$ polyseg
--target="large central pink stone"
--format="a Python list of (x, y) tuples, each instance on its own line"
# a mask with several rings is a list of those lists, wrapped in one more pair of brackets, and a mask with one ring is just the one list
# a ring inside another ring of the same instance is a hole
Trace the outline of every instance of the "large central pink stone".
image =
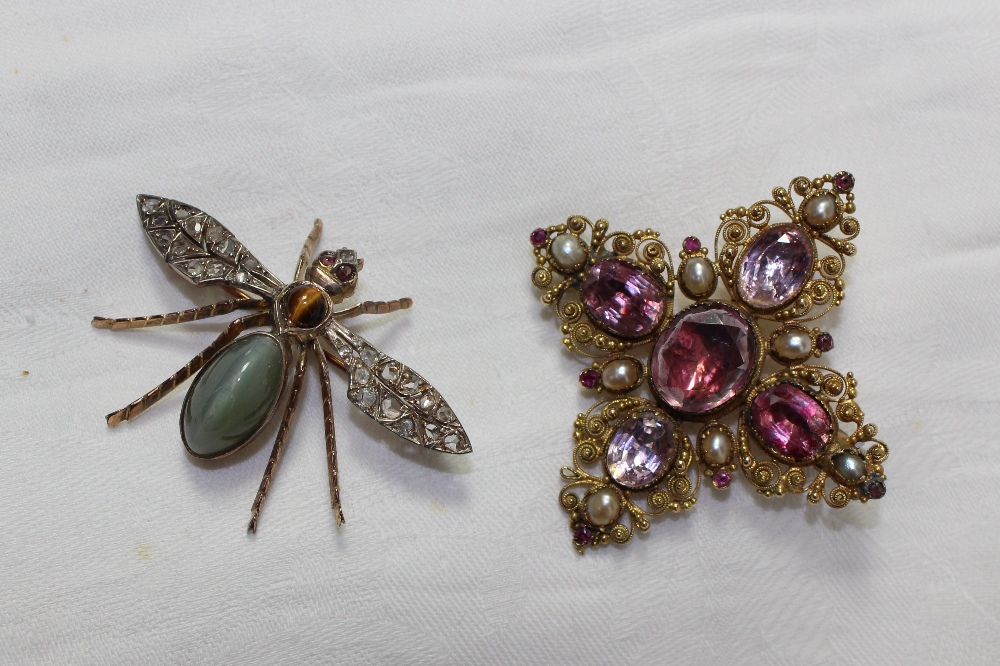
[(660, 335), (653, 349), (650, 362), (651, 384), (665, 405), (683, 414), (694, 416), (707, 413), (721, 408), (737, 396), (746, 388), (754, 373), (758, 343), (752, 325), (740, 311), (728, 305), (717, 302), (708, 302), (693, 306), (679, 313)]
[(621, 260), (611, 259), (596, 263), (588, 272), (580, 287), (585, 306), (590, 317), (602, 328), (623, 338), (633, 339), (643, 337), (655, 330), (662, 320), (665, 310), (665, 300), (662, 288), (656, 279), (647, 275), (637, 268)]
[(796, 299), (807, 279), (813, 272), (814, 254), (812, 242), (804, 230), (794, 225), (786, 224), (774, 226), (759, 234), (748, 246), (741, 262), (737, 278), (737, 289), (743, 301), (755, 309), (770, 310), (784, 306)]
[(753, 398), (750, 415), (751, 424), (764, 447), (781, 457), (797, 462), (806, 462), (815, 458), (826, 447), (831, 435), (831, 421), (829, 413), (815, 398), (794, 384), (781, 383), (759, 393)]
[(665, 474), (673, 464), (677, 454), (677, 448), (673, 424), (655, 412), (647, 411), (625, 420), (614, 433), (610, 439), (606, 456), (606, 463), (609, 474), (618, 484), (631, 489), (642, 489), (657, 483)]

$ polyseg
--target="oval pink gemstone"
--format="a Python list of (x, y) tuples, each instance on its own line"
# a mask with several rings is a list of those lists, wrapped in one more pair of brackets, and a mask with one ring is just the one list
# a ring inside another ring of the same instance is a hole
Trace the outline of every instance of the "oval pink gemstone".
[(757, 309), (768, 310), (782, 307), (797, 298), (802, 288), (814, 269), (814, 252), (812, 243), (806, 232), (799, 227), (787, 224), (774, 226), (759, 234), (747, 248), (741, 262), (737, 279), (738, 292), (744, 302)]
[(619, 484), (630, 489), (640, 489), (648, 487), (659, 481), (672, 466), (677, 454), (673, 423), (654, 412), (642, 412), (636, 416), (626, 419), (613, 434), (609, 442), (606, 458), (606, 466), (611, 477)]
[(665, 299), (660, 283), (637, 268), (621, 260), (612, 259), (599, 262), (590, 269), (580, 288), (584, 303), (590, 317), (602, 328), (615, 335), (628, 339), (640, 338), (649, 334), (661, 323), (665, 310)]
[(737, 396), (745, 389), (754, 373), (758, 343), (752, 325), (740, 311), (724, 303), (708, 302), (693, 306), (677, 314), (660, 335), (653, 349), (650, 362), (651, 384), (658, 395), (667, 406), (686, 415), (699, 415), (719, 409)]
[(788, 383), (781, 383), (758, 393), (753, 399), (750, 414), (751, 425), (765, 448), (782, 457), (797, 462), (804, 462), (814, 459), (826, 446), (831, 436), (831, 416), (820, 402), (798, 386)]

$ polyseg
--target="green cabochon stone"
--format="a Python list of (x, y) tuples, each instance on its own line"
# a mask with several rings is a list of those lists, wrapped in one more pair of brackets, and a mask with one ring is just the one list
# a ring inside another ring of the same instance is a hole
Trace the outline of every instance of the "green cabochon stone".
[(280, 396), (284, 374), (283, 348), (274, 338), (263, 334), (251, 334), (234, 342), (201, 371), (189, 390), (181, 421), (182, 436), (191, 452), (198, 456), (211, 458), (227, 453), (247, 443), (264, 423)]

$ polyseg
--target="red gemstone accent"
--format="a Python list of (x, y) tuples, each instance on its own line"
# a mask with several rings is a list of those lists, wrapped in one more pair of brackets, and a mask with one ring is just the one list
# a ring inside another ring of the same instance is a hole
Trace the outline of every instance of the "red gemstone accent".
[(581, 545), (585, 545), (589, 544), (593, 536), (593, 531), (588, 526), (581, 524), (576, 527), (574, 531), (574, 541)]
[(814, 269), (814, 252), (811, 240), (803, 229), (795, 225), (785, 224), (771, 227), (757, 235), (747, 248), (741, 262), (737, 282), (738, 292), (743, 301), (754, 308), (768, 310), (784, 306), (797, 297)]
[(818, 335), (816, 339), (816, 347), (822, 352), (827, 352), (833, 349), (834, 343), (832, 335), (826, 332), (823, 332)]
[(752, 325), (740, 311), (728, 305), (717, 302), (708, 302), (693, 306), (679, 313), (659, 336), (651, 356), (651, 383), (661, 400), (670, 408), (686, 415), (699, 415), (721, 408), (742, 393), (754, 374), (758, 344)]
[(886, 493), (886, 486), (884, 482), (879, 480), (873, 480), (868, 483), (866, 487), (868, 496), (872, 499), (881, 499)]
[(683, 247), (686, 252), (691, 253), (697, 252), (701, 247), (699, 239), (695, 237), (691, 236), (686, 238), (683, 242)]
[(600, 373), (593, 369), (583, 370), (579, 377), (580, 383), (586, 388), (594, 388), (598, 383), (600, 379)]
[(590, 317), (601, 327), (615, 335), (630, 339), (640, 338), (652, 333), (660, 323), (665, 312), (665, 298), (660, 283), (637, 268), (621, 260), (613, 259), (599, 262), (590, 269), (580, 288), (584, 303)]
[(341, 283), (348, 283), (356, 276), (356, 270), (351, 264), (341, 264), (335, 271), (335, 276)]
[(320, 264), (326, 267), (330, 267), (334, 264), (336, 260), (335, 255), (329, 254), (325, 254), (320, 257)]
[(731, 482), (731, 476), (728, 472), (724, 471), (719, 471), (714, 475), (713, 480), (713, 484), (718, 488), (724, 488), (729, 486)]
[(533, 231), (530, 236), (530, 240), (532, 244), (536, 246), (540, 246), (544, 244), (547, 239), (547, 233), (545, 229), (540, 228)]
[(781, 383), (760, 392), (753, 399), (750, 414), (751, 425), (765, 448), (783, 458), (798, 462), (810, 461), (822, 452), (831, 438), (831, 417), (827, 410), (811, 395), (795, 384)]
[(851, 173), (845, 171), (841, 171), (834, 175), (834, 185), (837, 190), (841, 192), (848, 192), (855, 186), (855, 179)]

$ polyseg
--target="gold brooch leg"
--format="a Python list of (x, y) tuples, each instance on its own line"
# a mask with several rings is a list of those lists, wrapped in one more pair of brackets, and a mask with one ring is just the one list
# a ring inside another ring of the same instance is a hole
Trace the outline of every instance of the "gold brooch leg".
[(366, 314), (388, 314), (399, 310), (411, 308), (413, 300), (405, 297), (397, 300), (387, 301), (365, 301), (349, 308), (334, 312), (334, 317), (338, 319), (346, 319)]
[(91, 323), (96, 328), (110, 330), (123, 330), (170, 325), (191, 322), (222, 315), (228, 314), (239, 309), (249, 310), (266, 309), (269, 305), (260, 299), (252, 298), (239, 298), (213, 304), (172, 313), (126, 318), (116, 318), (94, 317)]
[(251, 517), (248, 527), (248, 533), (255, 533), (260, 511), (265, 500), (274, 473), (281, 456), (288, 430), (296, 409), (306, 365), (307, 355), (303, 350), (299, 349), (297, 353), (295, 374), (291, 386), (287, 405), (263, 476), (251, 510)]
[(140, 398), (119, 410), (107, 415), (106, 419), (109, 426), (114, 427), (125, 421), (129, 421), (135, 418), (166, 395), (209, 362), (221, 349), (247, 329), (268, 325), (272, 319), (272, 314), (266, 311), (238, 318), (229, 324), (216, 340), (190, 361), (179, 371)]
[(329, 377), (329, 367), (325, 353), (317, 339), (313, 343), (313, 350), (318, 360), (319, 370), (322, 390), (324, 414), (324, 425), (332, 509), (334, 513), (336, 524), (341, 525), (345, 523), (341, 506), (339, 484), (335, 431), (334, 413), (332, 399), (332, 390)]
[(311, 258), (322, 231), (322, 220), (316, 219), (301, 251), (295, 274), (295, 281), (304, 280), (308, 269), (311, 262)]

